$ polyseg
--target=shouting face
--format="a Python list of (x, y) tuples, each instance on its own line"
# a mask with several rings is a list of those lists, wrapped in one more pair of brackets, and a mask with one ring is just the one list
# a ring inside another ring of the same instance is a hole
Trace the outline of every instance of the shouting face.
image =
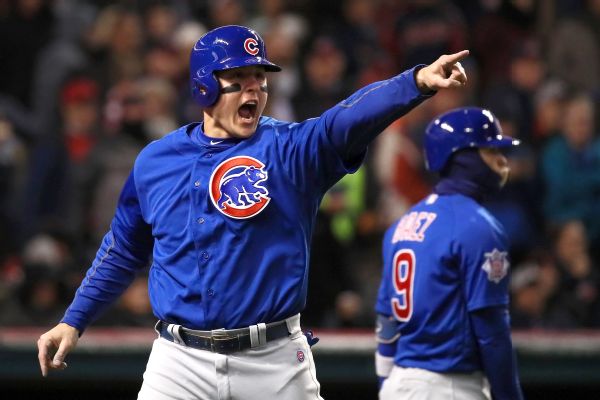
[(267, 91), (267, 81), (265, 69), (261, 66), (248, 66), (222, 71), (218, 71), (217, 76), (220, 86), (221, 93), (216, 104), (204, 110), (204, 131), (207, 136), (218, 138), (237, 138), (244, 139), (253, 135), (257, 128), (258, 123), (266, 104), (268, 96)]

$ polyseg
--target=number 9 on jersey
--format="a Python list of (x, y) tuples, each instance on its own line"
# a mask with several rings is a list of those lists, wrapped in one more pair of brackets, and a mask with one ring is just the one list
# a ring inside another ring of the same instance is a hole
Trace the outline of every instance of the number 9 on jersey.
[(395, 295), (391, 300), (394, 317), (401, 322), (405, 322), (409, 321), (412, 315), (413, 305), (413, 291), (414, 275), (416, 263), (414, 251), (407, 249), (402, 249), (395, 253), (393, 263), (393, 283), (395, 291)]

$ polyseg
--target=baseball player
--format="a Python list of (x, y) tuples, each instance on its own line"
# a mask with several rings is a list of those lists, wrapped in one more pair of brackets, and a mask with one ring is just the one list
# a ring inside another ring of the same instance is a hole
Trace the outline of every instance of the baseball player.
[(452, 110), (434, 119), (426, 129), (424, 146), (427, 169), (439, 172), (441, 178), (430, 195), (414, 206), (386, 231), (383, 243), (384, 268), (376, 306), (378, 348), (376, 354), (376, 370), (382, 384), (379, 394), (381, 400), (404, 399), (466, 399), (471, 400), (488, 399), (490, 386), (492, 398), (496, 400), (522, 399), (510, 331), (508, 308), (509, 259), (506, 236), (501, 225), (480, 203), (487, 197), (492, 196), (506, 183), (509, 172), (507, 160), (498, 148), (518, 145), (518, 141), (504, 135), (496, 117), (487, 109), (470, 107)]
[(309, 245), (316, 215), (322, 196), (337, 180), (359, 168), (369, 143), (385, 127), (442, 88), (462, 87), (467, 79), (459, 61), (468, 55), (468, 51), (443, 56), (430, 65), (415, 67), (395, 77), (367, 86), (318, 117), (295, 124), (261, 116), (268, 98), (268, 74), (281, 68), (268, 60), (263, 40), (254, 30), (239, 26), (226, 26), (212, 30), (198, 40), (191, 52), (190, 64), (192, 95), (203, 109), (204, 121), (188, 124), (143, 148), (123, 189), (112, 224), (62, 321), (38, 339), (39, 360), (43, 376), (51, 369), (66, 368), (65, 357), (95, 318), (125, 290), (135, 276), (152, 259), (149, 274), (149, 296), (157, 322), (158, 339), (154, 342), (138, 399), (321, 399), (309, 340), (300, 329), (300, 314), (306, 302)]

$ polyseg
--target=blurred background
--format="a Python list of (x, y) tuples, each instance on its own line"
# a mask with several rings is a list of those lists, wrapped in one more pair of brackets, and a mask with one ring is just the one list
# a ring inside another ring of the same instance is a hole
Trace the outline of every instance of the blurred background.
[[(0, 0), (0, 329), (38, 327), (40, 334), (59, 320), (91, 262), (113, 215), (118, 195), (138, 152), (148, 143), (187, 123), (201, 119), (201, 109), (191, 101), (188, 85), (188, 56), (193, 43), (206, 31), (221, 25), (240, 24), (255, 28), (266, 40), (269, 58), (284, 68), (282, 73), (269, 75), (270, 96), (265, 114), (284, 120), (301, 120), (318, 115), (363, 85), (384, 79), (420, 63), (431, 63), (440, 55), (470, 48), (471, 56), (463, 63), (470, 79), (466, 90), (441, 92), (386, 129), (370, 148), (364, 167), (340, 181), (323, 200), (314, 237), (307, 308), (303, 314), (303, 325), (320, 331), (370, 334), (381, 267), (380, 242), (385, 229), (431, 189), (435, 177), (425, 171), (421, 147), (424, 127), (436, 114), (465, 105), (487, 106), (498, 116), (505, 133), (522, 140), (522, 146), (508, 154), (512, 175), (507, 188), (485, 205), (504, 224), (510, 239), (512, 263), (512, 321), (515, 332), (524, 334), (520, 356), (539, 338), (577, 336), (574, 346), (589, 358), (557, 358), (558, 365), (580, 377), (600, 360), (600, 347), (592, 341), (600, 324), (600, 151), (598, 101), (600, 97), (600, 0), (306, 0), (104, 1), (42, 0)], [(149, 331), (154, 321), (147, 298), (146, 276), (140, 276), (122, 298), (94, 327), (139, 327)], [(565, 382), (525, 375), (524, 384), (529, 398), (551, 398), (544, 390), (549, 387), (559, 399), (557, 385), (584, 398), (599, 387), (590, 380)], [(331, 399), (350, 380), (334, 374), (328, 381), (327, 364), (322, 394)], [(354, 398), (374, 398), (375, 375), (362, 378), (364, 393), (354, 390)], [(20, 357), (13, 352), (0, 333), (0, 358)], [(356, 364), (372, 363), (370, 346)], [(546, 350), (554, 358), (555, 341)], [(135, 376), (135, 385), (141, 377), (143, 363)]]

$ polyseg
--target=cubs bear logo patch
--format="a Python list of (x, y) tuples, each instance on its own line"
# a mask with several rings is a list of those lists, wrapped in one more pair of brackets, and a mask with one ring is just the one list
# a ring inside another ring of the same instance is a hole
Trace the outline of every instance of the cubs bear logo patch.
[(484, 254), (486, 260), (482, 267), (482, 268), (487, 274), (489, 280), (495, 283), (499, 283), (506, 275), (509, 267), (509, 263), (507, 259), (507, 252), (503, 252), (496, 249), (492, 251)]
[(297, 350), (297, 354), (296, 352), (298, 362), (303, 362), (305, 360), (305, 356), (303, 351), (301, 350)]
[(252, 217), (263, 211), (270, 201), (269, 192), (264, 185), (268, 178), (268, 174), (263, 163), (249, 156), (235, 156), (218, 165), (211, 175), (209, 186), (209, 193), (212, 203), (220, 212), (229, 217), (237, 219), (244, 219)]

